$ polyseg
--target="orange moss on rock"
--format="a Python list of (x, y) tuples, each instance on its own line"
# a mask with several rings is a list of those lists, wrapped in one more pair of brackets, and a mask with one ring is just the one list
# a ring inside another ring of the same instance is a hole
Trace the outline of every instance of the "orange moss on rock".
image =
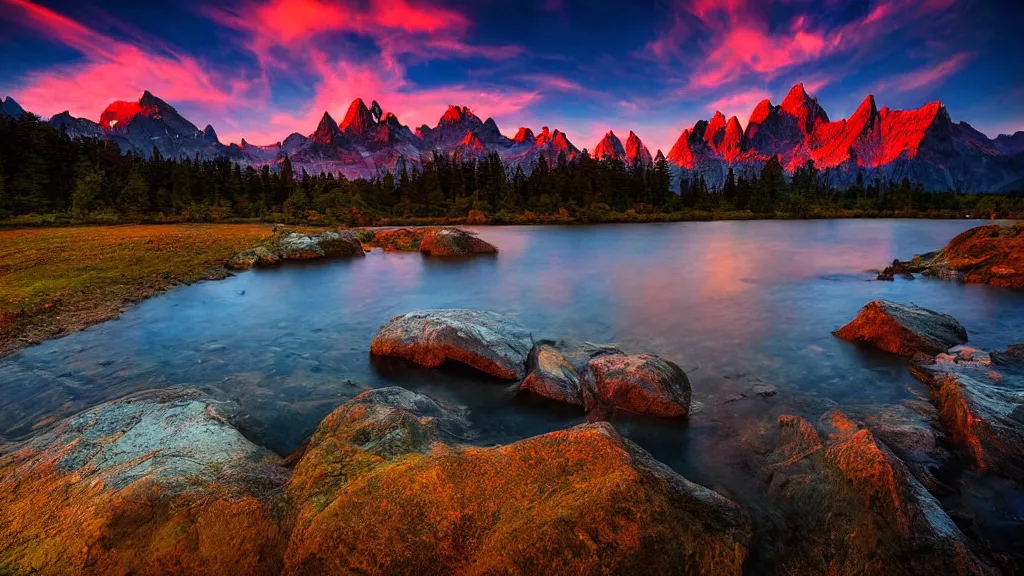
[(430, 256), (463, 256), (475, 254), (496, 254), (498, 251), (496, 247), (479, 238), (473, 233), (459, 228), (439, 227), (421, 227), (419, 228), (403, 228), (374, 231), (373, 239), (368, 242), (369, 247), (378, 247), (386, 251), (417, 251)]
[(957, 277), (968, 283), (984, 283), (999, 287), (1024, 288), (1024, 222), (1010, 227), (995, 225), (980, 226), (961, 233), (952, 240), (930, 261), (926, 263), (925, 273), (945, 278)]
[(438, 442), (410, 442), (398, 450), (382, 453), (376, 449), (387, 435), (376, 423), (394, 418), (403, 422), (409, 438), (429, 439), (429, 420), (376, 413), (371, 415), (343, 407), (318, 430), (306, 454), (297, 465), (288, 495), (300, 512), (286, 559), (286, 574), (336, 573), (553, 574), (614, 574), (663, 573), (740, 574), (751, 536), (749, 523), (735, 504), (708, 489), (689, 482), (652, 459), (645, 451), (620, 437), (608, 424), (589, 424), (491, 448), (458, 447)]
[(594, 376), (597, 400), (606, 406), (639, 414), (667, 417), (681, 416), (689, 412), (691, 396), (691, 387), (686, 375), (676, 364), (649, 354), (606, 354), (590, 360), (589, 366)]
[[(754, 468), (760, 470), (768, 484), (768, 493), (787, 516), (798, 520), (782, 545), (778, 567), (780, 573), (813, 574), (986, 574), (992, 571), (973, 555), (964, 536), (932, 496), (910, 472), (906, 465), (867, 429), (838, 434), (823, 443), (820, 436), (805, 419), (794, 416), (781, 416), (774, 446), (753, 459)], [(820, 419), (831, 429), (833, 422), (853, 422), (835, 410)]]
[(853, 320), (835, 332), (836, 336), (848, 341), (866, 343), (885, 351), (907, 357), (923, 351), (933, 354), (944, 352), (951, 347), (967, 342), (967, 332), (953, 317), (916, 306), (899, 304), (883, 300), (876, 300), (865, 305)]

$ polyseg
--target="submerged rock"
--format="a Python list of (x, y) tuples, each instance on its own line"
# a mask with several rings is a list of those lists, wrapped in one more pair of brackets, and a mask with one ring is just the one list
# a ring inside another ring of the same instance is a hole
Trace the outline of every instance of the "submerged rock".
[(766, 482), (769, 495), (794, 522), (779, 555), (779, 573), (882, 574), (985, 574), (991, 571), (971, 553), (966, 539), (932, 495), (913, 476), (902, 461), (868, 429), (862, 428), (837, 411), (823, 417), (822, 422), (831, 423), (829, 438), (824, 440), (810, 423), (796, 416), (779, 416), (776, 438), (754, 458), (754, 465)]
[(375, 355), (397, 357), (425, 367), (436, 368), (450, 361), (458, 362), (500, 379), (521, 380), (525, 375), (527, 357), (533, 345), (532, 335), (509, 317), (486, 311), (449, 309), (416, 311), (395, 317), (380, 329), (371, 343), (371, 353)]
[(942, 354), (932, 357), (921, 355), (915, 357), (910, 372), (930, 386), (932, 399), (938, 410), (940, 419), (951, 441), (965, 449), (975, 469), (981, 472), (993, 472), (1019, 481), (1024, 478), (1024, 363), (1015, 359), (1012, 353), (997, 353), (980, 357), (994, 359), (987, 362), (980, 362), (978, 353), (969, 350), (966, 357), (951, 350), (952, 354)]
[[(446, 444), (431, 406), (426, 414), (359, 398), (339, 408), (319, 427), (294, 471), (287, 498), (297, 506), (297, 519), (286, 559), (286, 574), (339, 573), (440, 574), (612, 574), (665, 573), (740, 574), (751, 540), (751, 525), (737, 505), (717, 493), (686, 480), (625, 439), (606, 423), (586, 424), (496, 447), (478, 448)], [(410, 439), (384, 451), (378, 449), (384, 440), (396, 436)]]
[(55, 429), (17, 447), (0, 458), (0, 556), (0, 567), (13, 569), (14, 573), (69, 574), (141, 574), (164, 573), (199, 574), (280, 574), (289, 529), (281, 521), (280, 495), (288, 473), (275, 465), (278, 456), (251, 443), (225, 421), (220, 404), (197, 392), (150, 391), (110, 402), (63, 421)]
[(434, 256), (464, 256), (474, 254), (494, 254), (498, 252), (497, 248), (467, 231), (457, 228), (429, 228), (424, 231), (422, 239), (419, 245), (419, 251), (425, 255)]
[(882, 350), (904, 356), (913, 356), (916, 352), (940, 353), (955, 345), (967, 343), (967, 330), (951, 316), (913, 305), (905, 305), (883, 300), (875, 300), (866, 305), (851, 322), (833, 333), (837, 336), (847, 341), (868, 343)]

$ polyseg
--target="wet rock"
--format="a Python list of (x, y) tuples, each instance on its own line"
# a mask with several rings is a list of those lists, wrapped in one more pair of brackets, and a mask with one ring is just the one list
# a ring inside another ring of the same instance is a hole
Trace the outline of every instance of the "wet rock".
[(867, 428), (845, 424), (852, 421), (841, 413), (836, 412), (821, 418), (825, 422), (837, 422), (841, 425), (831, 427), (830, 437), (824, 441), (809, 422), (796, 416), (780, 416), (776, 436), (770, 447), (754, 458), (754, 465), (767, 483), (769, 495), (783, 510), (793, 531), (784, 535), (783, 550), (778, 553), (778, 573), (882, 574), (983, 574), (991, 572), (970, 550), (966, 539), (932, 495), (914, 477), (903, 462)]
[(885, 351), (905, 356), (911, 356), (922, 351), (934, 354), (946, 351), (950, 347), (968, 342), (967, 331), (951, 316), (912, 305), (905, 305), (883, 300), (875, 300), (864, 306), (852, 321), (833, 333), (844, 340), (867, 343)]
[(691, 386), (685, 373), (675, 364), (651, 354), (603, 354), (590, 360), (588, 364), (593, 374), (597, 401), (607, 406), (639, 414), (666, 417), (680, 416), (688, 413), (691, 399)]
[(0, 457), (0, 552), (0, 566), (18, 573), (65, 574), (141, 574), (164, 573), (199, 574), (276, 574), (281, 571), (288, 528), (282, 520), (280, 497), (288, 472), (275, 465), (278, 456), (250, 442), (224, 420), (223, 405), (197, 392), (150, 391), (110, 402), (64, 420), (51, 431), (19, 445)]
[(464, 256), (474, 254), (496, 254), (498, 251), (496, 247), (479, 238), (474, 234), (458, 228), (429, 228), (424, 231), (422, 239), (419, 245), (419, 251), (425, 255), (434, 256)]
[(533, 344), (531, 334), (507, 316), (485, 311), (451, 309), (416, 311), (395, 317), (379, 330), (371, 344), (371, 354), (397, 357), (425, 367), (436, 368), (449, 361), (459, 362), (500, 379), (521, 380), (526, 374), (526, 361)]
[(584, 400), (585, 394), (589, 393), (588, 387), (582, 384), (580, 375), (558, 347), (552, 343), (542, 342), (535, 345), (529, 355), (527, 365), (528, 374), (519, 387), (520, 391), (527, 391), (556, 401), (583, 406), (587, 404)]
[[(286, 557), (285, 574), (341, 573), (440, 574), (615, 574), (664, 573), (740, 574), (750, 543), (751, 525), (737, 505), (715, 492), (686, 480), (622, 437), (607, 423), (586, 424), (501, 446), (480, 448), (451, 445), (429, 430), (431, 418), (381, 403), (359, 406), (354, 401), (332, 414), (318, 429), (294, 471), (287, 498), (297, 506), (296, 525)], [(397, 431), (411, 439), (401, 450), (377, 451), (380, 441)]]
[(325, 232), (316, 236), (320, 248), (326, 257), (343, 257), (366, 256), (356, 233), (350, 230), (339, 230), (334, 232)]
[(773, 396), (777, 394), (777, 389), (773, 386), (766, 384), (761, 384), (753, 387), (751, 391), (754, 395), (759, 396), (765, 398)]
[(280, 262), (280, 256), (272, 252), (267, 247), (258, 247), (246, 250), (236, 254), (226, 263), (226, 267), (231, 270), (246, 270), (258, 266), (268, 266), (276, 264)]
[(966, 451), (975, 469), (981, 472), (992, 472), (1014, 479), (1024, 478), (1024, 366), (1011, 356), (993, 355), (997, 361), (990, 366), (974, 360), (977, 354), (971, 354), (972, 359), (950, 354), (945, 356), (953, 359), (917, 355), (913, 360), (910, 370), (917, 378), (929, 385), (932, 399), (938, 410), (940, 419), (951, 441)]
[(936, 253), (925, 255), (915, 261), (924, 274), (947, 280), (956, 280), (971, 283), (984, 283), (999, 287), (1024, 288), (1024, 224), (1018, 223), (1012, 226), (987, 225), (973, 228), (958, 235), (941, 250)]

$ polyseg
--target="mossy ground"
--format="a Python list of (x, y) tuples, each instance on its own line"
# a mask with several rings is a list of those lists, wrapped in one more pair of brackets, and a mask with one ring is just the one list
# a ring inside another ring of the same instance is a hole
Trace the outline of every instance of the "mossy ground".
[(0, 356), (43, 339), (62, 335), (117, 316), (125, 305), (157, 294), (175, 285), (219, 276), (214, 269), (224, 263), (233, 253), (271, 241), (273, 234), (270, 226), (259, 224), (178, 224), (174, 225), (130, 225), (99, 227), (46, 228), (0, 230)]

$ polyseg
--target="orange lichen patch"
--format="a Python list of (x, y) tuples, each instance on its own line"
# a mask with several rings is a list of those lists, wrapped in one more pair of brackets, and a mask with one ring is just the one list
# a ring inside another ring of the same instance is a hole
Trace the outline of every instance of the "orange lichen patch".
[(820, 436), (811, 424), (801, 417), (789, 415), (780, 415), (777, 420), (780, 435), (778, 447), (775, 456), (777, 461), (773, 466), (788, 466), (821, 449), (823, 445)]
[(1019, 224), (1011, 227), (991, 225), (974, 228), (958, 235), (932, 260), (928, 267), (940, 271), (945, 268), (961, 273), (965, 282), (974, 283), (987, 283), (998, 287), (1024, 288), (1024, 226)]
[(853, 320), (833, 334), (847, 341), (867, 343), (887, 352), (909, 357), (921, 351), (936, 353), (943, 352), (954, 345), (966, 343), (967, 339), (966, 330), (950, 316), (914, 306), (907, 306), (881, 300), (876, 300), (865, 305)]
[(855, 433), (860, 429), (859, 425), (848, 417), (841, 411), (833, 409), (826, 413), (824, 419), (828, 429), (828, 436), (830, 440), (834, 440), (846, 438)]
[(896, 472), (869, 430), (864, 429), (853, 434), (846, 439), (830, 446), (825, 453), (825, 461), (840, 471), (845, 479), (852, 484), (854, 491), (865, 499), (867, 505), (890, 514), (899, 521), (899, 530), (906, 531), (908, 521), (904, 514), (897, 482), (905, 479), (897, 479)]
[[(288, 489), (300, 510), (286, 559), (286, 574), (330, 573), (561, 574), (603, 573), (607, 574), (666, 573), (740, 574), (751, 531), (739, 508), (723, 497), (652, 465), (644, 453), (618, 436), (608, 424), (592, 424), (492, 448), (464, 448), (435, 444), (427, 452), (402, 453), (366, 469), (366, 456), (339, 463), (330, 476), (347, 478), (330, 493), (308, 498), (303, 491)], [(347, 440), (325, 432), (295, 469), (293, 485), (317, 485), (303, 478), (321, 476), (321, 451), (332, 463), (337, 461), (335, 448)], [(341, 454), (357, 454), (350, 448)]]
[(611, 354), (596, 357), (588, 363), (594, 376), (598, 402), (610, 407), (636, 413), (664, 417), (682, 416), (689, 412), (691, 396), (690, 384), (686, 376), (678, 366), (655, 356), (646, 354)]
[(498, 252), (497, 248), (472, 234), (461, 229), (447, 228), (427, 228), (424, 232), (419, 248), (419, 252), (433, 256), (461, 256), (473, 254), (494, 254)]
[(281, 513), (274, 505), (220, 486), (208, 486), (194, 492), (170, 495), (153, 482), (142, 480), (120, 490), (107, 489), (101, 482), (83, 482), (80, 473), (64, 473), (52, 458), (32, 465), (33, 454), (23, 451), (0, 467), (0, 527), (0, 567), (11, 566), (26, 573), (119, 575), (140, 574), (220, 575), (227, 574), (280, 574), (288, 532)]
[(369, 247), (378, 247), (386, 251), (418, 251), (423, 237), (424, 229), (420, 228), (415, 229), (403, 228), (398, 229), (375, 231), (372, 241), (367, 243)]
[(59, 336), (117, 316), (125, 304), (140, 301), (175, 285), (223, 275), (210, 271), (212, 267), (224, 264), (231, 255), (271, 239), (271, 227), (262, 225), (140, 225), (6, 230), (0, 231), (0, 356), (46, 338)]
[(978, 471), (985, 472), (989, 467), (988, 458), (982, 440), (982, 436), (989, 438), (991, 434), (984, 422), (973, 415), (964, 394), (963, 386), (954, 374), (940, 374), (932, 379), (931, 393), (939, 412), (940, 418), (951, 442), (965, 447), (973, 458), (974, 466)]

